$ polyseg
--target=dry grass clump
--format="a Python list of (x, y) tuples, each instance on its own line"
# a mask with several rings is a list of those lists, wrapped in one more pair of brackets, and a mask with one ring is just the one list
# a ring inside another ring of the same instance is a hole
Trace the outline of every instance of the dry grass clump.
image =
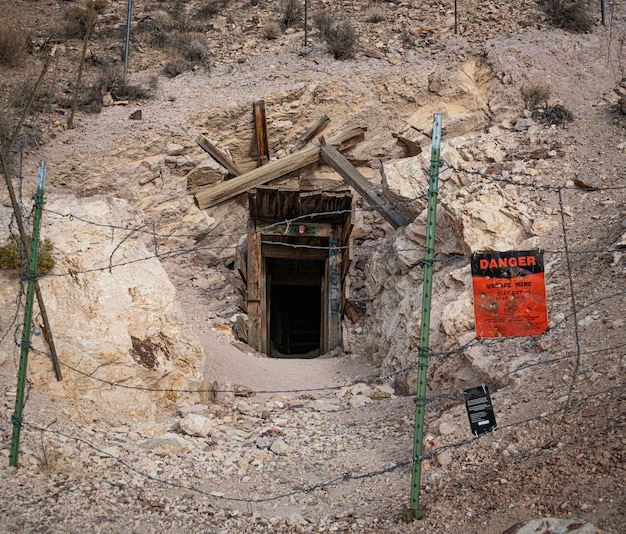
[(165, 65), (162, 72), (167, 76), (173, 78), (187, 71), (202, 69), (206, 71), (210, 71), (210, 59), (206, 43), (201, 34), (190, 33), (186, 34), (180, 34), (175, 37), (172, 42), (172, 58)]
[(5, 23), (0, 23), (0, 66), (7, 67), (17, 67), (24, 55), (27, 48), (27, 39), (25, 34), (21, 31)]
[(270, 22), (262, 29), (262, 33), (263, 37), (267, 40), (274, 40), (281, 36), (282, 31), (280, 25), (275, 22)]
[(377, 23), (385, 21), (385, 14), (382, 6), (378, 5), (370, 5), (365, 11), (365, 21), (372, 23)]
[(524, 101), (525, 108), (533, 112), (540, 108), (544, 108), (548, 106), (548, 101), (551, 95), (552, 90), (548, 84), (541, 82), (534, 82), (530, 84), (522, 86), (521, 90), (521, 94)]
[(313, 15), (313, 25), (318, 31), (324, 40), (332, 31), (335, 21), (334, 17), (330, 11), (326, 10), (316, 11)]
[(589, 15), (587, 11), (587, 4), (582, 0), (541, 0), (540, 4), (546, 15), (548, 20), (556, 27), (568, 31), (579, 33), (584, 33), (590, 31), (593, 25), (593, 20)]

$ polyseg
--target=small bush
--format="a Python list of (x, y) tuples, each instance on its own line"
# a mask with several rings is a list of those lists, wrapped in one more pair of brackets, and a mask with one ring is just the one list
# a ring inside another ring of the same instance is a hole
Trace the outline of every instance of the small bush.
[(539, 108), (543, 108), (547, 107), (549, 99), (551, 95), (551, 87), (547, 84), (540, 82), (535, 82), (531, 84), (521, 87), (521, 94), (524, 101), (525, 108), (533, 112)]
[(281, 25), (283, 29), (293, 27), (299, 24), (303, 19), (303, 6), (301, 0), (284, 0), (282, 4), (282, 12)]
[(262, 33), (263, 37), (268, 40), (274, 40), (281, 36), (281, 28), (279, 24), (275, 22), (270, 22), (263, 28)]
[(382, 6), (378, 5), (372, 5), (366, 9), (365, 14), (365, 21), (372, 23), (377, 23), (381, 22), (385, 20), (385, 15)]
[(550, 124), (558, 125), (562, 125), (567, 122), (570, 122), (574, 120), (573, 114), (569, 110), (563, 106), (559, 104), (552, 106), (547, 106), (541, 115), (543, 122)]
[[(19, 240), (17, 236), (12, 235), (8, 237), (8, 242), (5, 246), (0, 246), (0, 269), (19, 271), (23, 274), (27, 274), (28, 270), (28, 263), (21, 250)], [(48, 239), (44, 239), (39, 242), (37, 265), (37, 272), (40, 274), (45, 274), (52, 270), (55, 264), (55, 261), (51, 253), (53, 249), (53, 243)]]
[(330, 33), (325, 39), (330, 52), (332, 53), (335, 59), (342, 60), (353, 58), (356, 53), (358, 37), (355, 30), (350, 22), (345, 22), (334, 25)]
[(541, 6), (550, 22), (556, 27), (568, 31), (578, 33), (582, 33), (590, 31), (593, 25), (593, 21), (587, 12), (587, 8), (584, 0), (541, 0)]
[(0, 25), (0, 66), (11, 67), (15, 67), (19, 65), (20, 61), (24, 55), (27, 48), (27, 42), (26, 35), (19, 30), (4, 23)]
[(208, 72), (210, 69), (210, 60), (206, 45), (201, 35), (191, 33), (177, 36), (172, 42), (173, 58), (166, 63), (162, 72), (167, 76), (172, 78), (181, 74), (186, 71), (202, 68)]

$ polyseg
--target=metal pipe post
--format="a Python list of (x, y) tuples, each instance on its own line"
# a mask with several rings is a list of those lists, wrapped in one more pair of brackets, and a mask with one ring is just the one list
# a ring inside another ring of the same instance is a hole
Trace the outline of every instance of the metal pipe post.
[(132, 0), (128, 0), (127, 14), (126, 29), (126, 33), (124, 55), (124, 74), (127, 74), (128, 70), (128, 64), (130, 41), (131, 14), (132, 10)]
[(39, 171), (37, 191), (35, 199), (35, 210), (29, 267), (27, 291), (21, 347), (21, 354), (18, 375), (18, 382), (17, 386), (15, 412), (12, 418), (13, 430), (10, 454), (10, 465), (16, 468), (18, 463), (19, 443), (24, 403), (24, 391), (25, 387), (31, 334), (33, 305), (37, 272), (39, 236), (42, 213), (46, 166), (42, 160)]
[(425, 517), (425, 511), (419, 508), (419, 495), (421, 476), (422, 450), (423, 442), (428, 352), (432, 288), (433, 266), (435, 241), (436, 217), (440, 160), (440, 151), (442, 120), (442, 114), (436, 114), (433, 127), (428, 207), (427, 216), (426, 249), (424, 264), (424, 273), (420, 341), (418, 367), (418, 382), (417, 386), (413, 462), (410, 506), (404, 510), (404, 518), (407, 523)]

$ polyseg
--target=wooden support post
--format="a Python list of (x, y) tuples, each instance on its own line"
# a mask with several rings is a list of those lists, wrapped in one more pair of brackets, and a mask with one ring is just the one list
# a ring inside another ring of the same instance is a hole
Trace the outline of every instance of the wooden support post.
[[(230, 180), (200, 191), (196, 195), (196, 199), (201, 210), (215, 205), (291, 172), (307, 166), (318, 161), (320, 154), (320, 146), (314, 146), (287, 156), (278, 160), (272, 161), (266, 165), (252, 170)], [(336, 145), (341, 150), (346, 149), (364, 138), (365, 127), (359, 127), (332, 137), (326, 141), (330, 145)]]
[(262, 166), (268, 162), (270, 157), (268, 143), (266, 118), (265, 103), (262, 99), (253, 104), (253, 113), (254, 117), (257, 147), (258, 166)]
[(261, 247), (261, 236), (256, 230), (253, 222), (249, 228), (248, 239), (247, 268), (247, 311), (249, 319), (248, 340), (248, 344), (263, 353), (263, 348), (262, 323), (264, 319), (262, 316), (264, 295), (262, 290), (264, 285), (262, 279), (263, 275)]
[(77, 78), (70, 114), (67, 124), (67, 129), (72, 129), (74, 116), (77, 106), (78, 96), (80, 89), (86, 54), (89, 40), (94, 24), (95, 11), (94, 6), (94, 0), (90, 0), (88, 7), (88, 13), (85, 33), (83, 47)]
[(349, 185), (353, 188), (396, 229), (401, 226), (407, 226), (410, 221), (398, 211), (396, 207), (387, 200), (381, 193), (377, 192), (364, 176), (359, 173), (340, 152), (330, 145), (321, 146), (320, 152), (321, 156), (334, 170), (338, 172)]
[(242, 173), (227, 155), (220, 150), (207, 139), (204, 136), (200, 135), (196, 138), (196, 143), (212, 157), (216, 161), (221, 165), (226, 168), (230, 175), (234, 177), (241, 175)]

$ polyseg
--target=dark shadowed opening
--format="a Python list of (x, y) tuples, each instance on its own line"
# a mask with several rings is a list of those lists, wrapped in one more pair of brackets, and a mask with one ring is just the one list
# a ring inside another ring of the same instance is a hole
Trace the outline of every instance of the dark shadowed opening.
[(320, 260), (304, 260), (277, 258), (267, 258), (266, 266), (268, 279), (269, 327), (271, 350), (271, 357), (288, 358), (310, 358), (319, 356), (321, 343), (321, 316), (322, 284), (325, 262)]

